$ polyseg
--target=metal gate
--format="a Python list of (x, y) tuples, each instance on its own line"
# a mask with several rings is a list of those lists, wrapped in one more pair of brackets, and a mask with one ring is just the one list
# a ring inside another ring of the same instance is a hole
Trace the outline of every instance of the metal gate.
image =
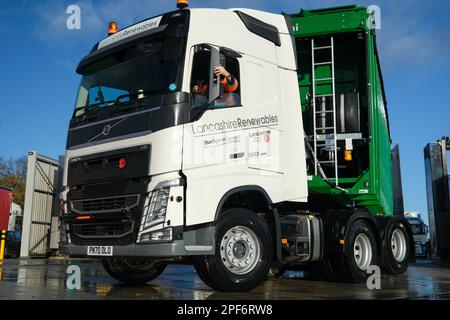
[(52, 230), (52, 217), (58, 210), (59, 205), (58, 196), (58, 177), (60, 170), (58, 161), (31, 151), (28, 156), (27, 174), (23, 220), (21, 248), (20, 257), (43, 257), (47, 256), (49, 252), (50, 236), (51, 232), (58, 232), (58, 230)]

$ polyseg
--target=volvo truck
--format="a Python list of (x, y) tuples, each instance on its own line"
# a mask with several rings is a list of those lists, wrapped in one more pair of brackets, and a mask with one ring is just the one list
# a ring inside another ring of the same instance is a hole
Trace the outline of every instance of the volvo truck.
[[(294, 14), (275, 14), (249, 9), (181, 9), (151, 18), (118, 31), (116, 23), (111, 23), (109, 36), (95, 44), (76, 68), (81, 80), (68, 132), (64, 174), (64, 190), (61, 195), (62, 250), (72, 257), (101, 257), (105, 269), (113, 278), (126, 283), (144, 283), (155, 279), (169, 263), (191, 262), (205, 284), (219, 291), (249, 291), (265, 280), (269, 272), (311, 266), (333, 281), (365, 282), (370, 266), (379, 266), (385, 273), (402, 274), (414, 258), (414, 243), (408, 221), (394, 215), (392, 182), (391, 143), (385, 93), (377, 50), (373, 15), (365, 7), (347, 6), (320, 10), (303, 10)], [(239, 83), (234, 92), (224, 91), (223, 80), (213, 70), (222, 65)], [(200, 93), (192, 88), (200, 81), (206, 90)]]

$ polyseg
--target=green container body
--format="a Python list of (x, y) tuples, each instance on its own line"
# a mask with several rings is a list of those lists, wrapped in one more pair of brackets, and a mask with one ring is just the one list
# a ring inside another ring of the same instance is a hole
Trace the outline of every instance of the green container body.
[[(350, 6), (307, 11), (302, 9), (298, 14), (284, 14), (292, 20), (292, 34), (296, 39), (338, 35), (342, 33), (365, 33), (366, 57), (360, 57), (366, 61), (368, 104), (369, 130), (369, 167), (358, 177), (339, 177), (339, 183), (346, 183), (345, 191), (333, 187), (319, 176), (312, 176), (308, 183), (309, 193), (324, 194), (331, 196), (345, 207), (349, 205), (367, 209), (373, 215), (382, 215), (389, 216), (393, 215), (393, 190), (392, 175), (391, 142), (386, 102), (382, 77), (376, 45), (374, 16), (365, 7)], [(311, 89), (311, 71), (302, 70), (302, 64), (307, 62), (299, 60), (299, 85), (303, 112), (307, 107), (306, 98)], [(332, 82), (325, 82), (319, 86), (316, 85), (316, 94), (322, 94), (330, 93)], [(331, 76), (331, 67), (324, 66), (316, 69), (316, 76), (325, 78)], [(328, 180), (333, 183), (333, 178)]]

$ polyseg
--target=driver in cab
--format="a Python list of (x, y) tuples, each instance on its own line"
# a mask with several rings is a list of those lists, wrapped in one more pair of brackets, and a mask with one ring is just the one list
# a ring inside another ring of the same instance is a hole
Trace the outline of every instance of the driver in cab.
[[(222, 66), (218, 66), (214, 67), (213, 71), (215, 76), (220, 76), (220, 82), (222, 86), (224, 95), (221, 100), (225, 101), (230, 100), (226, 102), (226, 106), (232, 106), (236, 104), (229, 98), (233, 92), (237, 91), (239, 84), (236, 78)], [(192, 91), (195, 95), (206, 96), (208, 89), (208, 84), (206, 78), (202, 80), (198, 80), (194, 85)]]

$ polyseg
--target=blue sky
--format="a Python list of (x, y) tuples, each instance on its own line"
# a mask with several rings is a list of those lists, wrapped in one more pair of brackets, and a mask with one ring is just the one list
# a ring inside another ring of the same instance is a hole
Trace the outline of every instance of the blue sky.
[[(55, 158), (64, 152), (67, 126), (72, 110), (79, 79), (74, 70), (79, 60), (89, 51), (93, 44), (105, 36), (107, 24), (111, 20), (116, 20), (122, 27), (149, 17), (175, 9), (176, 0), (156, 0), (64, 1), (2, 0), (0, 4), (0, 38), (2, 42), (0, 56), (0, 156), (6, 158), (22, 156), (32, 149)], [(392, 1), (285, 0), (279, 1), (257, 0), (196, 0), (190, 0), (191, 7), (247, 7), (274, 12), (297, 12), (301, 8), (309, 9), (355, 3), (365, 5), (375, 4), (381, 7), (382, 29), (377, 33), (387, 95), (393, 142), (400, 143), (405, 206), (407, 210), (427, 212), (426, 199), (423, 154), (425, 144), (450, 133), (450, 101), (449, 94), (450, 77), (450, 0), (431, 0), (426, 2), (417, 0)], [(66, 30), (66, 8), (71, 4), (78, 4), (81, 8), (82, 30)]]

